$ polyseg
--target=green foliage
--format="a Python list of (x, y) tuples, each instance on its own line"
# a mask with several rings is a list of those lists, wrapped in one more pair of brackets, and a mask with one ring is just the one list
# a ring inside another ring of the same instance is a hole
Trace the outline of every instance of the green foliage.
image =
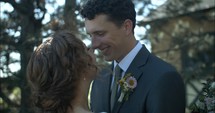
[[(43, 39), (51, 35), (55, 31), (61, 29), (64, 25), (64, 16), (69, 14), (64, 14), (65, 6), (59, 6), (55, 0), (0, 0), (0, 3), (9, 3), (14, 10), (10, 12), (6, 11), (2, 12), (4, 17), (0, 17), (0, 81), (1, 85), (0, 92), (0, 113), (17, 113), (18, 111), (21, 113), (32, 113), (31, 109), (29, 109), (30, 105), (29, 93), (25, 73), (28, 60), (35, 47), (42, 42)], [(167, 17), (155, 18), (155, 14), (157, 6), (150, 1), (152, 0), (133, 0), (136, 6), (138, 16), (147, 16), (149, 21), (143, 23), (143, 19), (138, 21), (138, 26), (146, 28), (146, 34), (140, 37), (143, 39), (148, 39), (152, 43), (157, 41), (164, 42), (168, 41), (164, 39), (164, 33), (171, 37), (171, 46), (164, 51), (161, 52), (170, 56), (172, 53), (175, 58), (176, 54), (179, 50), (182, 50), (182, 59), (177, 59), (182, 61), (182, 73), (184, 77), (195, 78), (203, 78), (214, 75), (214, 31), (204, 32), (209, 26), (199, 28), (199, 32), (192, 32), (193, 27), (189, 22), (181, 20), (175, 23), (175, 26), (170, 29), (174, 31), (162, 29), (162, 26), (169, 21), (185, 16), (193, 18), (193, 21), (206, 22), (214, 22), (214, 13), (191, 13), (193, 14), (186, 13), (189, 11), (188, 7), (192, 6), (201, 1), (199, 0), (195, 1), (191, 0), (182, 1), (178, 0), (172, 0), (168, 2), (169, 4), (162, 10), (158, 11), (158, 14), (164, 13), (169, 14)], [(75, 18), (76, 26), (83, 40), (89, 40), (84, 30), (84, 26), (83, 21), (79, 15), (80, 5), (77, 3), (72, 9), (75, 14)], [(98, 50), (98, 63), (104, 65), (109, 64), (103, 60), (103, 57)], [(11, 70), (10, 66), (15, 63), (19, 63), (21, 68), (15, 72)], [(13, 53), (18, 53), (20, 56), (15, 60), (12, 56)], [(52, 7), (54, 11), (50, 14), (46, 6)], [(204, 89), (210, 98), (210, 95), (208, 88)], [(205, 98), (205, 96), (198, 96), (202, 102)], [(155, 28), (159, 28), (158, 31), (151, 32)], [(51, 18), (44, 21), (45, 16)], [(164, 48), (165, 44), (162, 44), (161, 48)], [(188, 15), (176, 15), (181, 14), (184, 13)], [(81, 4), (86, 0), (81, 0)], [(3, 11), (2, 7), (0, 5), (1, 11)], [(164, 57), (164, 59), (169, 59), (168, 57)], [(173, 64), (177, 64), (179, 63), (171, 62)], [(72, 0), (76, 4), (76, 0)], [(199, 9), (195, 9), (194, 12)], [(156, 46), (152, 47), (153, 48), (158, 47)], [(164, 21), (161, 19), (164, 18)]]
[(203, 92), (198, 96), (198, 100), (194, 103), (190, 105), (190, 109), (192, 110), (192, 113), (210, 113), (215, 112), (215, 81), (214, 81), (210, 79), (208, 79), (206, 83), (202, 83), (204, 84), (204, 86), (202, 90)]

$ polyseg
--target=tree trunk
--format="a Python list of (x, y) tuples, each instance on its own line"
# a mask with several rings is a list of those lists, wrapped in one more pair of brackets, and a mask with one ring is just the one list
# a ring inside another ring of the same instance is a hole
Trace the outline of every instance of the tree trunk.
[(78, 32), (77, 26), (76, 13), (75, 15), (76, 5), (76, 0), (65, 0), (64, 15), (64, 20), (65, 24), (64, 28), (68, 30), (72, 31), (76, 33)]
[(21, 26), (21, 31), (19, 43), (18, 48), (19, 53), (21, 58), (20, 59), (21, 69), (19, 74), (20, 80), (21, 98), (21, 103), (20, 112), (18, 113), (33, 113), (32, 106), (31, 108), (30, 94), (30, 90), (27, 83), (26, 74), (26, 69), (28, 62), (29, 59), (33, 51), (34, 46), (41, 42), (41, 29), (42, 25), (41, 21), (36, 20), (34, 16), (34, 4), (33, 6), (34, 1), (32, 0), (23, 0), (20, 5), (22, 5), (22, 7), (26, 7), (25, 13), (21, 12), (19, 12), (21, 16)]

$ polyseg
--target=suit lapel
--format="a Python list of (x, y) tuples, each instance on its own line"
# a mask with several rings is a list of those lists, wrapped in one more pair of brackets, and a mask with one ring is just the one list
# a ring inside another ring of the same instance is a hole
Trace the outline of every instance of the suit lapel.
[[(125, 74), (131, 73), (132, 77), (133, 75), (135, 79), (136, 77), (137, 83), (138, 86), (138, 81), (141, 76), (142, 73), (141, 69), (144, 65), (145, 64), (146, 64), (148, 57), (150, 54), (150, 53), (146, 48), (144, 45), (143, 46), (134, 59), (128, 69)], [(125, 101), (123, 100), (122, 102), (118, 102), (117, 100), (116, 104), (113, 109), (113, 113), (118, 113), (120, 108)], [(133, 92), (129, 95), (131, 96), (133, 93)]]
[[(121, 106), (125, 102), (125, 100), (122, 101), (122, 102), (119, 102), (117, 101), (113, 109), (113, 113), (118, 113), (119, 110)], [(134, 71), (129, 72), (132, 74), (132, 76), (134, 76), (136, 79), (138, 84), (138, 80), (139, 79), (142, 72), (141, 71), (137, 71), (137, 68), (136, 68)], [(117, 100), (119, 99), (121, 93), (121, 91), (119, 92), (119, 95)], [(133, 94), (133, 92), (130, 95), (131, 96)], [(136, 70), (136, 71), (135, 70)], [(127, 73), (126, 73), (127, 74)], [(134, 90), (135, 91), (135, 90)]]
[(146, 64), (149, 54), (150, 56), (150, 52), (146, 49), (147, 48), (143, 45), (142, 49), (139, 51), (137, 55), (134, 59), (126, 72), (126, 74), (129, 73), (133, 74), (131, 75), (133, 76), (137, 79), (135, 80), (138, 80), (142, 72), (142, 71), (141, 67), (142, 69), (145, 64)]
[(102, 80), (105, 80), (103, 82), (105, 83), (103, 85), (105, 86), (103, 88), (108, 90), (104, 90), (106, 91), (102, 93), (105, 95), (104, 98), (103, 98), (100, 100), (107, 99), (106, 103), (107, 101), (107, 103), (104, 104), (107, 105), (108, 111), (108, 113), (111, 111), (110, 106), (110, 102), (111, 88), (112, 78), (113, 74), (112, 76), (113, 73), (112, 72), (113, 66), (113, 62), (112, 65), (111, 65), (107, 67), (107, 71), (101, 75), (105, 75)]
[(102, 94), (106, 95), (104, 96), (105, 98), (103, 99), (107, 99), (107, 103), (105, 105), (109, 106), (108, 107), (109, 112), (110, 110), (110, 90), (112, 78), (112, 70), (110, 66), (108, 70), (110, 70), (106, 73), (105, 74), (104, 79), (103, 77), (104, 83), (104, 89), (108, 89), (104, 91), (107, 91)]
[(112, 72), (111, 66), (110, 66), (103, 68), (99, 73), (99, 74), (95, 81), (94, 82), (96, 83), (93, 83), (93, 87), (92, 92), (93, 92), (92, 97), (92, 107), (95, 112), (101, 111), (105, 111), (109, 113), (110, 111), (110, 88), (111, 84)]

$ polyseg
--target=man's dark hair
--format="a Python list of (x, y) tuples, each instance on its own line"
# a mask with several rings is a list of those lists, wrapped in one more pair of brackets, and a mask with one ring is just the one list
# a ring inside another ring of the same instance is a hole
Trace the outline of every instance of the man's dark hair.
[(90, 20), (94, 19), (96, 15), (103, 14), (107, 15), (109, 20), (113, 22), (119, 27), (121, 26), (123, 22), (127, 19), (130, 19), (133, 23), (133, 30), (134, 30), (136, 22), (136, 13), (135, 11), (133, 2), (130, 0), (88, 0), (83, 7), (80, 12), (82, 16), (82, 17), (86, 18)]

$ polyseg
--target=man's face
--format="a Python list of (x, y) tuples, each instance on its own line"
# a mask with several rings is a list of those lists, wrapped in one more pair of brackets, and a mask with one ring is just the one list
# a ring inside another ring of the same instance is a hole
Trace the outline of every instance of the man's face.
[(125, 55), (125, 49), (126, 43), (125, 43), (127, 39), (126, 34), (126, 30), (125, 30), (123, 25), (120, 27), (117, 26), (112, 22), (108, 20), (106, 15), (98, 15), (92, 20), (85, 19), (85, 25), (87, 33), (91, 36), (92, 48), (94, 49), (98, 49), (101, 51), (105, 58), (105, 60), (110, 61), (115, 60), (120, 61)]

